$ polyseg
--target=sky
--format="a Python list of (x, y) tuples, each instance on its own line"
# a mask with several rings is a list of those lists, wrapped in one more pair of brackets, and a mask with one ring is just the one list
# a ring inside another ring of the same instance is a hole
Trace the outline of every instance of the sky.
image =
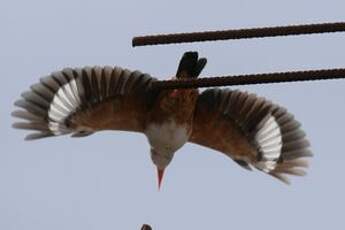
[(291, 37), (199, 43), (151, 47), (131, 48), (131, 38), (136, 35), (285, 25), (345, 21), (344, 0), (296, 0), (282, 1), (270, 0), (252, 1), (246, 0), (200, 1), (161, 1), (61, 0), (57, 1), (37, 0), (26, 1), (10, 0), (0, 0), (0, 74), (2, 82), (0, 93), (0, 135), (1, 139), (0, 158), (0, 229), (13, 230), (111, 230), (118, 229), (137, 230), (145, 223), (152, 225), (154, 230), (209, 229), (331, 229), (344, 229), (345, 197), (344, 168), (345, 157), (344, 148), (345, 84), (343, 80), (236, 87), (265, 97), (287, 108), (301, 123), (312, 145), (313, 157), (307, 177), (292, 178), (292, 184), (288, 186), (258, 171), (249, 172), (239, 167), (224, 155), (200, 146), (189, 144), (180, 149), (166, 172), (161, 191), (157, 190), (156, 172), (149, 155), (149, 146), (144, 135), (122, 132), (104, 132), (82, 139), (72, 139), (67, 136), (28, 142), (23, 140), (27, 132), (10, 128), (14, 120), (10, 115), (15, 100), (41, 77), (65, 67), (78, 67), (100, 65), (116, 65), (134, 70), (138, 69), (160, 79), (171, 77), (183, 52), (193, 50), (208, 58), (208, 64), (201, 76), (207, 76), (345, 67), (345, 33)]

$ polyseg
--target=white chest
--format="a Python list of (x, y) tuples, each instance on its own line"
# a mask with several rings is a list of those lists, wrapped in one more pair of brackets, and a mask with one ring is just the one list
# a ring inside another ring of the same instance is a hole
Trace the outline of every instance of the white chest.
[(162, 124), (151, 123), (146, 129), (145, 133), (148, 138), (150, 145), (157, 151), (161, 153), (173, 153), (183, 146), (187, 142), (189, 138), (189, 134), (186, 125), (177, 125), (175, 121), (171, 120), (166, 122)]

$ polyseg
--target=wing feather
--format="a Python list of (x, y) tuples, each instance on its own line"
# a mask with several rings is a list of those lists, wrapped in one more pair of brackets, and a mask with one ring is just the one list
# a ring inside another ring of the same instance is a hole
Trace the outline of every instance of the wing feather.
[(249, 93), (236, 90), (209, 89), (203, 92), (198, 99), (194, 118), (193, 129), (190, 141), (194, 143), (220, 151), (230, 157), (241, 166), (248, 169), (252, 166), (279, 179), (288, 184), (288, 178), (283, 174), (301, 176), (305, 174), (304, 170), (308, 165), (303, 158), (312, 156), (310, 149), (310, 143), (306, 138), (306, 134), (301, 130), (301, 126), (286, 109), (272, 103), (265, 99)]
[(158, 92), (151, 90), (151, 83), (156, 80), (148, 75), (144, 74), (139, 71), (131, 71), (117, 67), (87, 67), (79, 69), (67, 68), (40, 79), (40, 83), (31, 86), (31, 90), (22, 94), (22, 99), (15, 102), (15, 105), (20, 108), (12, 113), (11, 115), (24, 121), (14, 123), (13, 127), (21, 129), (34, 130), (37, 132), (28, 135), (26, 139), (32, 140), (51, 136), (71, 133), (73, 137), (80, 137), (87, 136), (96, 131), (109, 129), (114, 130), (123, 130), (141, 132), (144, 130), (146, 115)]

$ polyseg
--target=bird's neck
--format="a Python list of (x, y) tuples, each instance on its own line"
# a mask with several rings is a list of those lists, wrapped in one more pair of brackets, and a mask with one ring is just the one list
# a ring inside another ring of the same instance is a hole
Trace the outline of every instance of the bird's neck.
[(151, 147), (156, 150), (158, 154), (162, 155), (167, 154), (172, 154), (185, 144), (188, 140), (192, 130), (192, 124), (196, 99), (199, 91), (177, 91), (175, 95), (170, 95), (174, 91), (168, 90), (162, 92), (151, 111), (148, 120), (145, 133), (149, 140)]

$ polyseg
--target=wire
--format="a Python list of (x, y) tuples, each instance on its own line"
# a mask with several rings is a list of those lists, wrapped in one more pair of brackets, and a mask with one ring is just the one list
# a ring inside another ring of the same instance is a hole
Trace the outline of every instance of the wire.
[(133, 47), (137, 46), (156, 45), (163, 44), (184, 43), (191, 42), (214, 41), (218, 40), (239, 39), (259, 38), (270, 37), (296, 35), (311, 34), (320, 33), (345, 32), (345, 22), (339, 22), (335, 23), (310, 24), (306, 25), (295, 25), (276, 27), (253, 28), (247, 29), (228, 30), (185, 33), (154, 35), (133, 37), (132, 42)]
[(304, 71), (282, 72), (272, 73), (254, 74), (216, 77), (192, 79), (174, 80), (166, 80), (153, 82), (152, 85), (153, 89), (165, 89), (188, 88), (213, 87), (218, 86), (248, 85), (255, 84), (281, 83), (285, 82), (308, 81), (322, 80), (337, 79), (341, 79), (345, 78), (345, 67), (340, 69), (335, 69), (313, 70)]

